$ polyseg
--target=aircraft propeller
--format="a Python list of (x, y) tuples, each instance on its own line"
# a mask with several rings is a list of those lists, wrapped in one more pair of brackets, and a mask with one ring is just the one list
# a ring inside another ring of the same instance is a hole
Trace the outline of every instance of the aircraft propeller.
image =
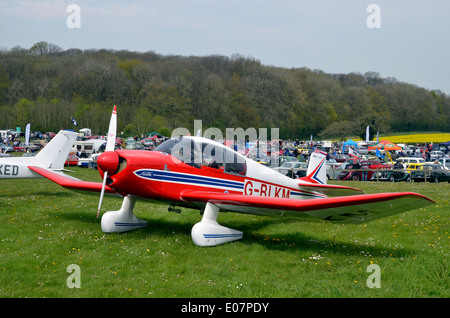
[(111, 117), (108, 131), (107, 142), (105, 151), (98, 159), (98, 164), (100, 169), (104, 171), (104, 174), (97, 214), (97, 218), (98, 218), (102, 203), (108, 176), (114, 173), (118, 166), (119, 160), (117, 153), (114, 151), (115, 147), (116, 138), (117, 122), (117, 108), (115, 104)]

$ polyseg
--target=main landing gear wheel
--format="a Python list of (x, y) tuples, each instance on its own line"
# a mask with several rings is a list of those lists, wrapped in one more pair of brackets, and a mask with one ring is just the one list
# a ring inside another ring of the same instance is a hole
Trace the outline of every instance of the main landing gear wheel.
[(147, 225), (147, 222), (140, 219), (134, 216), (133, 211), (136, 200), (137, 199), (131, 196), (126, 196), (123, 201), (121, 209), (117, 211), (110, 211), (104, 214), (101, 220), (101, 225), (102, 231), (106, 233), (119, 232), (124, 232), (133, 230), (148, 226)]
[(191, 231), (192, 239), (195, 245), (200, 246), (214, 246), (222, 244), (241, 239), (243, 237), (243, 233), (239, 231), (229, 228), (222, 226), (216, 221), (219, 211), (219, 207), (211, 203), (207, 203), (205, 208), (201, 222), (195, 224)]

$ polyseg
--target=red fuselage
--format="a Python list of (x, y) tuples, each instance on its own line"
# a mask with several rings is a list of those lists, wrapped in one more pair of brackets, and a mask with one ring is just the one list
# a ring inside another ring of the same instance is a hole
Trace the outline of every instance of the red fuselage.
[(108, 168), (108, 176), (107, 185), (123, 195), (134, 195), (142, 198), (172, 201), (180, 201), (180, 194), (185, 191), (193, 190), (197, 191), (201, 190), (216, 191), (222, 193), (243, 193), (245, 177), (238, 175), (224, 172), (223, 168), (217, 169), (204, 166), (196, 167), (187, 164), (164, 152), (154, 151), (119, 150), (114, 152), (119, 156), (118, 168), (113, 172), (110, 166), (116, 164), (109, 162), (104, 162), (109, 160), (103, 153), (98, 159), (99, 170), (103, 178), (103, 170)]

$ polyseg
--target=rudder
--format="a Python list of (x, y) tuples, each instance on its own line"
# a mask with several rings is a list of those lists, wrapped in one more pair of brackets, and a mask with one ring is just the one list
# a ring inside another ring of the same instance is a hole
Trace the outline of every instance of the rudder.
[(42, 167), (49, 168), (53, 170), (62, 170), (72, 147), (77, 136), (76, 132), (61, 130), (35, 157), (35, 164)]
[(326, 163), (326, 156), (323, 152), (315, 150), (317, 151), (311, 153), (308, 167), (307, 172), (307, 176), (299, 179), (309, 182), (323, 184), (327, 184)]

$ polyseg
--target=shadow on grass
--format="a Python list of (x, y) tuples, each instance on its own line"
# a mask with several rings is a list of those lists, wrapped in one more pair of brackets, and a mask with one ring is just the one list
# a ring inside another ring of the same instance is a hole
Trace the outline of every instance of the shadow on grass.
[[(345, 241), (324, 240), (318, 237), (320, 236), (306, 235), (302, 232), (283, 234), (279, 234), (271, 232), (270, 236), (259, 232), (266, 227), (276, 224), (283, 224), (283, 221), (278, 221), (274, 219), (258, 219), (257, 221), (238, 224), (240, 222), (236, 220), (221, 225), (236, 228), (244, 233), (243, 239), (223, 245), (234, 244), (244, 244), (249, 245), (258, 244), (269, 250), (288, 251), (310, 251), (317, 254), (325, 252), (338, 255), (353, 256), (360, 256), (385, 257), (390, 255), (392, 257), (400, 257), (409, 255), (413, 255), (418, 251), (405, 248), (400, 248), (385, 246), (380, 242), (377, 246), (368, 244)], [(170, 238), (176, 235), (182, 235), (190, 240), (192, 227), (197, 221), (192, 222), (192, 217), (182, 219), (182, 215), (179, 220), (175, 220), (144, 218), (148, 223), (147, 227), (134, 231), (126, 232), (126, 235), (133, 235), (133, 239), (142, 240), (152, 237), (159, 236), (165, 238)], [(85, 213), (80, 218), (80, 213), (74, 212), (61, 213), (59, 218), (87, 223), (91, 225), (98, 226), (98, 231), (101, 232), (101, 215), (97, 220), (95, 210), (90, 214)], [(125, 233), (112, 233), (108, 235), (122, 235)], [(191, 242), (193, 247), (198, 248), (206, 248), (204, 247), (195, 247), (192, 241)], [(212, 248), (221, 248), (221, 246), (217, 246)], [(199, 216), (198, 221), (202, 218)]]
[(365, 256), (369, 255), (373, 257), (385, 257), (391, 255), (391, 257), (398, 257), (416, 254), (415, 250), (404, 248), (399, 249), (393, 246), (388, 247), (383, 243), (373, 244), (367, 244), (363, 241), (359, 242), (352, 242), (348, 237), (336, 236), (335, 239), (324, 239), (317, 235), (305, 234), (300, 231), (295, 233), (285, 233), (281, 234), (271, 231), (271, 234), (263, 234), (258, 232), (260, 228), (275, 224), (273, 223), (283, 224), (282, 221), (266, 221), (259, 225), (253, 225), (241, 226), (240, 230), (244, 232), (244, 236), (241, 242), (247, 244), (259, 244), (270, 250), (286, 251), (291, 250), (303, 251), (307, 250), (319, 254), (325, 251), (332, 254), (350, 256)]

